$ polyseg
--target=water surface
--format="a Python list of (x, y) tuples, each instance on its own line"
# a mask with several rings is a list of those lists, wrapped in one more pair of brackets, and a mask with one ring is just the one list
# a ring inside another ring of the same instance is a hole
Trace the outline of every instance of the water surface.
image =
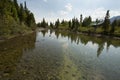
[(97, 38), (83, 35), (75, 34), (76, 33), (61, 32), (49, 30), (47, 31), (43, 31), (31, 34), (24, 36), (20, 36), (0, 43), (0, 80), (120, 80), (120, 42), (119, 40), (115, 40), (108, 38)]

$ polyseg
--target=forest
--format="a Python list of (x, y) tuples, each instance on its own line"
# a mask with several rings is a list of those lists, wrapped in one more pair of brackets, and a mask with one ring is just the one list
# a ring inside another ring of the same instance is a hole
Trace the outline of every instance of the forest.
[(93, 21), (91, 16), (90, 16), (83, 18), (83, 13), (82, 15), (81, 13), (79, 18), (74, 17), (73, 19), (69, 20), (69, 21), (64, 19), (62, 20), (57, 19), (55, 22), (52, 22), (52, 20), (49, 24), (43, 17), (43, 20), (36, 24), (35, 17), (34, 19), (34, 14), (28, 9), (26, 1), (23, 3), (18, 4), (18, 1), (16, 0), (0, 0), (0, 39), (7, 38), (11, 37), (12, 36), (23, 34), (33, 31), (37, 29), (36, 26), (39, 28), (40, 27), (51, 29), (58, 30), (67, 30), (71, 32), (78, 32), (92, 34), (100, 34), (104, 35), (115, 36), (120, 37), (120, 19), (117, 19), (112, 22), (110, 20), (110, 12), (108, 9), (105, 15), (104, 20), (97, 19), (94, 21)]
[(115, 19), (112, 23), (110, 20), (110, 12), (108, 9), (105, 15), (104, 20), (101, 20), (97, 19), (94, 21), (93, 21), (91, 16), (85, 17), (83, 20), (83, 15), (81, 14), (79, 19), (75, 17), (71, 20), (68, 21), (63, 19), (61, 22), (58, 18), (55, 22), (50, 22), (50, 24), (47, 23), (49, 22), (45, 21), (45, 18), (43, 18), (43, 20), (39, 23), (36, 25), (39, 27), (48, 28), (58, 30), (67, 30), (71, 32), (78, 32), (92, 34), (99, 34), (104, 35), (115, 36), (120, 37), (120, 19)]
[(33, 14), (27, 7), (26, 2), (18, 4), (17, 0), (0, 0), (0, 38), (9, 38), (9, 37), (21, 34), (24, 34), (32, 31), (35, 30), (36, 22), (35, 24), (35, 19)]

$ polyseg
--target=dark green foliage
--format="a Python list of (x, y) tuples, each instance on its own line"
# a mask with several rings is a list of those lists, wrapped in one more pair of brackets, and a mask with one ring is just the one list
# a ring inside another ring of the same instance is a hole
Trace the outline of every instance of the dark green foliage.
[(89, 15), (89, 17), (86, 17), (83, 21), (82, 26), (86, 27), (90, 25), (92, 21), (92, 19)]
[(35, 26), (35, 21), (34, 16), (27, 8), (26, 2), (25, 1), (25, 6), (23, 6), (23, 4), (18, 5), (17, 0), (0, 0), (0, 35), (4, 35), (4, 34), (8, 35), (16, 33), (21, 33), (25, 30), (23, 30), (23, 27), (26, 31), (29, 27), (30, 29), (33, 28), (33, 23)]
[(40, 27), (46, 28), (48, 25), (48, 24), (43, 17), (43, 21), (42, 19), (41, 23), (38, 23), (37, 26)]
[(115, 29), (115, 26), (117, 26), (117, 20), (114, 20), (111, 26), (111, 28), (110, 32), (113, 33), (114, 33)]
[(109, 14), (109, 10), (108, 10), (105, 17), (103, 25), (103, 29), (105, 34), (108, 33), (110, 24), (110, 18), (109, 20), (110, 15)]
[(41, 27), (41, 24), (39, 23), (37, 23), (37, 27)]
[(78, 30), (79, 24), (79, 22), (77, 18), (73, 18), (72, 21), (72, 23), (71, 30), (75, 31)]
[(65, 23), (64, 18), (61, 23), (62, 24), (64, 24)]
[(81, 13), (80, 18), (80, 26), (82, 26), (82, 24), (83, 18)]
[(19, 19), (21, 23), (25, 21), (25, 12), (23, 6), (23, 4), (20, 4), (20, 8), (19, 15)]
[(25, 0), (24, 5), (25, 5), (24, 8), (25, 10), (29, 10), (27, 8), (26, 2)]
[(71, 26), (72, 24), (70, 19), (69, 23), (69, 27), (71, 30)]
[(50, 27), (53, 28), (54, 28), (54, 26), (52, 22), (50, 22)]
[(17, 15), (19, 12), (19, 6), (17, 2), (17, 0), (14, 0), (14, 5), (17, 11)]
[(55, 28), (57, 29), (58, 28), (60, 24), (59, 19), (57, 19), (57, 21), (55, 23)]
[(79, 22), (77, 18), (75, 20), (75, 31), (77, 31), (79, 26)]
[(72, 22), (71, 30), (73, 30), (75, 26), (75, 17), (74, 19), (73, 17)]
[(17, 11), (15, 7), (13, 7), (11, 8), (12, 16), (16, 21), (18, 21), (18, 15)]
[(43, 20), (41, 23), (41, 27), (42, 27), (46, 28), (48, 25), (49, 24), (45, 21), (44, 17)]
[(17, 0), (12, 1), (14, 2), (14, 7), (15, 5), (16, 9), (19, 9), (19, 4), (18, 6)]
[(119, 19), (117, 20), (116, 21), (116, 26), (120, 27), (120, 19)]
[(26, 18), (26, 23), (28, 27), (33, 26), (31, 25), (35, 26), (33, 25), (35, 22), (34, 15), (31, 13), (29, 13)]

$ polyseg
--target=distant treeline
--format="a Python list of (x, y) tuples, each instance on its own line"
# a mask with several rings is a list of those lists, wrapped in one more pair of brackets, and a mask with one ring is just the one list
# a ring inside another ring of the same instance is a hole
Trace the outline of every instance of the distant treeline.
[(11, 35), (24, 33), (28, 31), (29, 30), (34, 30), (35, 28), (35, 21), (33, 13), (31, 12), (30, 11), (27, 7), (26, 2), (24, 2), (24, 6), (21, 2), (21, 4), (18, 4), (17, 0), (0, 0), (0, 36), (6, 36)]
[(60, 22), (60, 21), (58, 18), (55, 22), (55, 23), (50, 22), (49, 26), (48, 23), (48, 21), (47, 23), (43, 17), (43, 21), (42, 21), (36, 25), (39, 27), (42, 27), (47, 28), (56, 29), (60, 30), (58, 29), (67, 30), (68, 30), (76, 32), (77, 31), (82, 32), (93, 33), (108, 34), (112, 34), (120, 36), (120, 20), (114, 20), (111, 24), (110, 20), (110, 16), (109, 9), (106, 13), (104, 20), (100, 21), (102, 20), (96, 19), (96, 21), (92, 21), (92, 20), (91, 16), (85, 17), (83, 20), (83, 15), (81, 14), (79, 19), (74, 17), (72, 20), (67, 21), (63, 20)]

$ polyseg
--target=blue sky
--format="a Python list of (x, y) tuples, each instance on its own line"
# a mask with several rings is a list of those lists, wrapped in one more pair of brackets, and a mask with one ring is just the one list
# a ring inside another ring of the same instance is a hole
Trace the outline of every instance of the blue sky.
[(107, 10), (110, 10), (110, 17), (111, 17), (115, 16), (120, 15), (120, 0), (22, 0), (18, 0), (19, 3), (23, 3), (25, 1), (27, 2), (27, 5), (29, 9), (33, 12), (35, 16), (36, 22), (40, 22), (43, 18), (44, 17), (48, 22), (52, 21), (53, 22), (59, 18), (61, 20), (63, 19), (68, 20), (74, 18), (72, 17), (76, 17), (79, 18), (80, 14), (83, 14), (83, 17), (90, 16), (91, 16), (94, 21), (96, 18), (101, 19), (103, 19), (105, 15)]

